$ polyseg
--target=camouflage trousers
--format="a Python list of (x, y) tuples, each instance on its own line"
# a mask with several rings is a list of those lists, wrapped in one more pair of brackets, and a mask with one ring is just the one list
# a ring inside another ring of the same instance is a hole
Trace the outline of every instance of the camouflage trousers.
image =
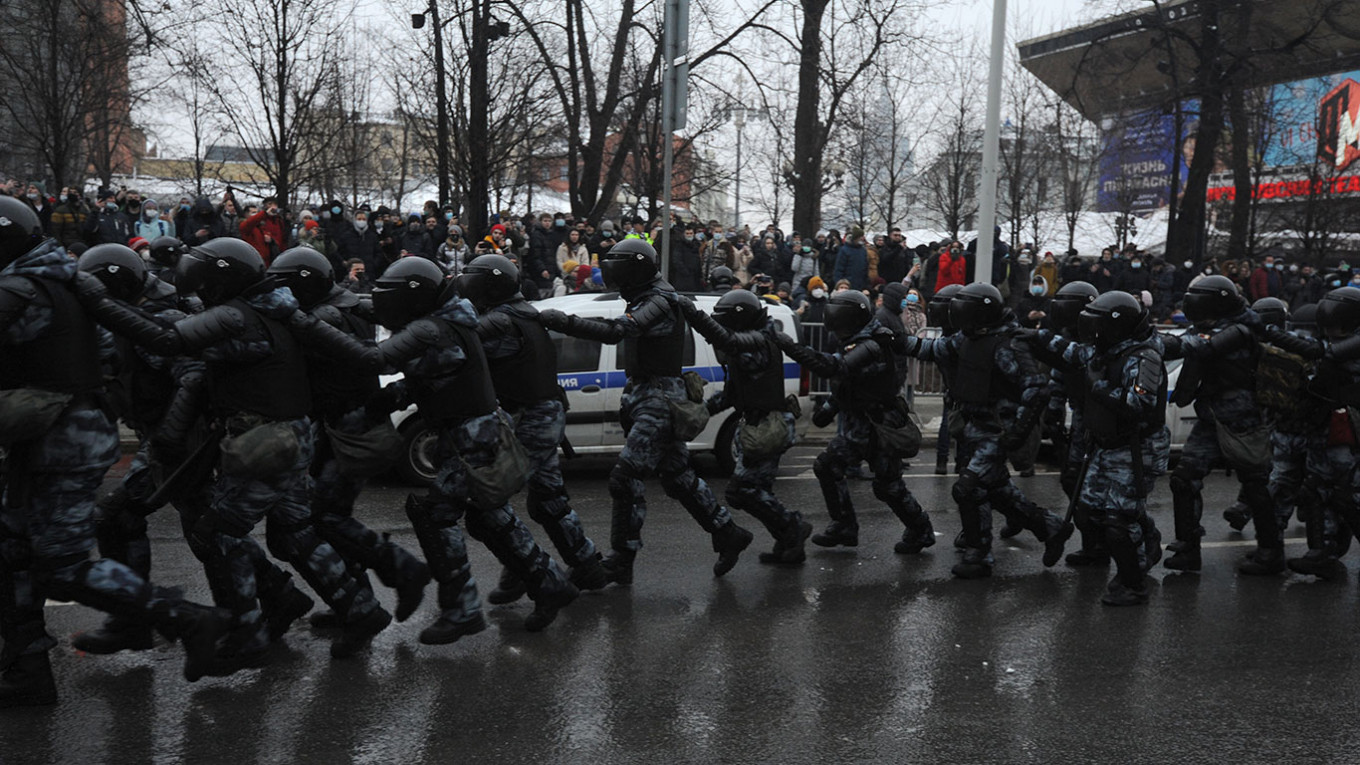
[(960, 440), (964, 466), (952, 488), (951, 494), (958, 505), (965, 546), (990, 553), (992, 539), (991, 510), (1001, 513), (1011, 525), (1029, 530), (1042, 542), (1061, 527), (1062, 519), (1030, 501), (1011, 480), (1007, 465), (1008, 454), (1001, 446), (1001, 432), (971, 420), (966, 423)]
[(543, 527), (563, 561), (569, 566), (577, 566), (597, 556), (595, 545), (585, 532), (578, 516), (572, 508), (560, 468), (559, 449), (565, 431), (566, 417), (562, 402), (556, 399), (542, 401), (513, 413), (516, 437), (527, 452), (533, 471), (527, 482), (526, 507), (529, 518)]
[(1242, 487), (1240, 496), (1251, 510), (1259, 547), (1278, 547), (1283, 544), (1269, 491), (1270, 461), (1255, 465), (1227, 464), (1219, 444), (1218, 421), (1234, 423), (1233, 428), (1250, 429), (1261, 423), (1259, 410), (1241, 400), (1233, 399), (1215, 409), (1206, 403), (1197, 403), (1196, 410), (1199, 416), (1186, 440), (1179, 462), (1171, 474), (1170, 487), (1172, 492), (1176, 539), (1197, 545), (1204, 532), (1201, 522), (1203, 510), (1202, 490), (1204, 477), (1218, 464), (1223, 464), (1233, 469)]
[(698, 477), (691, 466), (687, 444), (674, 436), (669, 401), (682, 402), (687, 396), (682, 378), (665, 377), (642, 382), (630, 382), (623, 392), (620, 414), (626, 437), (625, 445), (609, 477), (609, 489), (612, 499), (611, 548), (620, 553), (633, 554), (642, 548), (641, 531), (646, 515), (644, 479), (658, 475), (667, 496), (678, 501), (706, 532), (712, 535), (733, 522), (729, 511), (719, 503), (707, 483)]
[(464, 420), (438, 423), (437, 459), (440, 467), (432, 487), (423, 498), (408, 496), (407, 511), (437, 586), (441, 618), (456, 623), (474, 620), (482, 609), (459, 522), (465, 518), (468, 534), (484, 544), (504, 567), (524, 582), (531, 599), (561, 591), (569, 585), (561, 569), (535, 541), (530, 531), (507, 504), (487, 509), (474, 502), (465, 467), (484, 467), (498, 459), (497, 449), (500, 427), (513, 427), (507, 414), (500, 411)]
[(746, 511), (762, 523), (777, 542), (796, 534), (802, 523), (801, 513), (787, 509), (774, 494), (774, 484), (781, 456), (796, 440), (795, 417), (789, 412), (769, 412), (766, 417), (779, 417), (784, 423), (786, 434), (785, 445), (779, 453), (758, 457), (744, 453), (739, 432), (733, 443), (735, 463), (733, 476), (725, 491), (725, 500), (731, 507)]
[(1164, 427), (1142, 441), (1140, 445), (1141, 470), (1135, 470), (1134, 454), (1130, 447), (1103, 448), (1093, 446), (1087, 471), (1082, 481), (1078, 505), (1082, 508), (1091, 529), (1117, 528), (1126, 532), (1138, 553), (1140, 567), (1146, 571), (1148, 564), (1144, 542), (1145, 535), (1160, 536), (1153, 533), (1156, 528), (1147, 511), (1147, 498), (1153, 489), (1157, 478), (1166, 473), (1170, 454), (1170, 430)]
[(837, 431), (821, 454), (814, 460), (814, 469), (832, 523), (857, 529), (858, 521), (846, 478), (846, 470), (866, 460), (873, 474), (872, 487), (875, 497), (886, 504), (908, 529), (920, 527), (928, 520), (925, 511), (907, 488), (902, 478), (903, 464), (900, 458), (894, 457), (877, 448), (874, 430), (874, 419), (901, 417), (897, 412), (886, 412), (872, 416), (866, 412), (842, 411), (837, 417)]
[(369, 584), (355, 579), (336, 550), (319, 535), (309, 507), (310, 479), (308, 471), (314, 453), (309, 420), (304, 418), (287, 422), (300, 447), (291, 464), (280, 466), (276, 472), (258, 477), (239, 476), (220, 471), (211, 491), (209, 509), (193, 528), (191, 542), (202, 551), (208, 580), (217, 604), (232, 611), (235, 623), (228, 650), (255, 651), (266, 646), (268, 638), (262, 611), (263, 582), (258, 572), (270, 570), (263, 550), (248, 535), (259, 522), (267, 519), (266, 538), (270, 554), (289, 563), (335, 612), (348, 621), (360, 620), (379, 607)]
[(1325, 436), (1322, 446), (1309, 451), (1306, 461), (1306, 474), (1299, 492), (1298, 506), (1300, 517), (1306, 523), (1308, 547), (1334, 557), (1341, 557), (1349, 548), (1351, 535), (1360, 537), (1360, 454), (1358, 449), (1349, 445), (1325, 445)]
[(95, 545), (95, 494), (104, 476), (117, 459), (119, 441), (116, 428), (101, 410), (80, 408), (67, 411), (42, 438), (15, 446), (7, 459), (5, 488), (0, 503), (0, 635), (5, 642), (0, 668), (7, 666), (21, 655), (44, 652), (57, 644), (45, 628), (43, 608), (46, 599), (74, 601), (149, 626), (183, 602), (175, 591), (153, 586), (145, 577), (120, 562), (108, 559), (91, 560), (88, 553)]
[[(343, 469), (336, 457), (326, 427), (318, 420), (311, 424), (315, 453), (310, 466), (312, 481), (311, 503), (312, 517), (322, 538), (334, 548), (344, 560), (351, 576), (365, 585), (369, 585), (367, 570), (373, 570), (382, 582), (390, 586), (397, 586), (415, 562), (411, 554), (389, 539), (387, 534), (379, 534), (354, 517), (354, 504), (367, 482), (363, 476)], [(372, 424), (364, 408), (360, 407), (338, 418), (330, 426), (343, 433), (357, 435), (367, 432)]]
[[(1275, 430), (1271, 436), (1272, 460), (1268, 486), (1281, 531), (1286, 529), (1297, 508), (1300, 519), (1306, 523), (1317, 508), (1313, 503), (1318, 499), (1318, 491), (1314, 486), (1305, 491), (1305, 484), (1315, 469), (1328, 473), (1326, 435), (1322, 433), (1305, 434)], [(1333, 516), (1329, 525), (1336, 525)]]

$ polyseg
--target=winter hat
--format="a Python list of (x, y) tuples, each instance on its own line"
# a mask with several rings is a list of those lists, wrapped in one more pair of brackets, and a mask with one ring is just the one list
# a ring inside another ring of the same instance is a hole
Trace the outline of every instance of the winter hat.
[(807, 286), (809, 290), (819, 288), (826, 289), (826, 284), (820, 276), (814, 276), (809, 279)]
[(571, 274), (577, 267), (579, 265), (577, 261), (568, 259), (562, 265), (562, 271), (564, 275)]
[(150, 247), (149, 241), (142, 237), (134, 237), (129, 240), (128, 246), (133, 250), (138, 251), (144, 247), (149, 249)]
[(491, 227), (490, 231), (493, 234), (499, 231), (500, 233), (505, 234), (506, 232), (506, 228), (504, 224), (497, 223)]
[(316, 220), (308, 218), (303, 221), (304, 228), (310, 231), (319, 228), (319, 224)]

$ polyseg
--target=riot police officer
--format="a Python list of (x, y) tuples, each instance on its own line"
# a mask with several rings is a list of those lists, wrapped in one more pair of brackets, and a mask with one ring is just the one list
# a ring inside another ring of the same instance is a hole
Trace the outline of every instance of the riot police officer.
[(1073, 531), (1072, 525), (1029, 501), (1012, 482), (1006, 466), (1007, 453), (1021, 445), (1038, 422), (1047, 401), (1046, 381), (1038, 371), (1027, 343), (1017, 338), (1018, 325), (1009, 318), (999, 291), (991, 284), (975, 283), (962, 287), (949, 304), (949, 319), (960, 333), (932, 340), (911, 339), (908, 354), (956, 367), (951, 394), (964, 425), (960, 438), (965, 466), (951, 491), (959, 507), (965, 545), (962, 559), (951, 571), (959, 578), (982, 578), (992, 574), (991, 522), (988, 505), (1033, 533), (1046, 546), (1044, 561), (1049, 566), (1061, 556), (1063, 544)]
[[(151, 574), (151, 549), (146, 518), (163, 504), (162, 494), (178, 509), (187, 536), (209, 504), (206, 480), (211, 466), (200, 460), (180, 471), (174, 486), (164, 486), (167, 452), (154, 443), (164, 428), (173, 430), (180, 385), (193, 389), (201, 383), (203, 363), (188, 358), (161, 356), (117, 335), (114, 387), (122, 420), (138, 435), (138, 450), (117, 488), (100, 498), (96, 515), (96, 534), (101, 556), (125, 563), (146, 578)], [(137, 305), (167, 326), (184, 317), (175, 289), (152, 274), (140, 256), (121, 244), (100, 244), (85, 251), (78, 261), (78, 268), (97, 277), (113, 297)], [(259, 594), (272, 641), (283, 635), (292, 623), (310, 610), (314, 602), (294, 586), (291, 577), (261, 552), (254, 556)], [(91, 654), (107, 654), (127, 649), (144, 650), (154, 646), (150, 627), (113, 616), (100, 628), (73, 636), (72, 646)]]
[(729, 506), (744, 510), (761, 522), (774, 538), (774, 550), (759, 555), (759, 562), (780, 565), (799, 565), (805, 561), (804, 543), (811, 532), (811, 525), (803, 521), (801, 514), (784, 506), (773, 492), (781, 455), (794, 443), (798, 408), (796, 397), (785, 397), (783, 359), (776, 337), (780, 334), (771, 321), (763, 302), (747, 290), (733, 290), (722, 294), (711, 317), (687, 299), (682, 302), (688, 321), (712, 344), (725, 371), (724, 389), (708, 399), (707, 408), (712, 415), (731, 407), (741, 418), (734, 444), (735, 469), (724, 496)]
[(90, 560), (89, 552), (95, 545), (95, 492), (117, 457), (119, 440), (101, 393), (100, 336), (72, 291), (78, 266), (55, 241), (43, 237), (41, 223), (31, 208), (12, 197), (0, 197), (0, 341), (5, 363), (0, 364), (1, 444), (8, 452), (0, 497), (0, 635), (4, 643), (0, 666), (0, 707), (54, 704), (58, 697), (47, 652), (57, 643), (46, 631), (43, 612), (45, 599), (75, 600), (138, 624), (149, 624), (183, 640), (186, 654), (185, 675), (191, 682), (203, 675), (228, 624), (226, 614), (183, 600), (176, 591), (156, 586), (130, 567), (111, 559)]
[(1167, 382), (1160, 339), (1151, 331), (1145, 307), (1128, 293), (1116, 291), (1099, 296), (1081, 309), (1078, 320), (1079, 344), (1058, 336), (1053, 343), (1069, 377), (1079, 377), (1082, 383), (1083, 436), (1089, 448), (1075, 506), (1083, 508), (1088, 533), (1103, 532), (1105, 553), (1116, 563), (1116, 571), (1101, 602), (1113, 606), (1138, 605), (1147, 602), (1146, 573), (1160, 555), (1160, 535), (1147, 513), (1147, 498), (1158, 476), (1165, 473), (1169, 458), (1170, 436), (1165, 421)]
[[(368, 412), (364, 403), (381, 387), (376, 373), (361, 373), (346, 358), (304, 349), (312, 401), (311, 424), (315, 449), (310, 471), (313, 481), (311, 500), (312, 513), (322, 537), (340, 553), (356, 578), (363, 578), (370, 568), (383, 584), (396, 590), (398, 600), (394, 615), (402, 623), (417, 610), (430, 577), (428, 566), (385, 535), (380, 535), (354, 517), (354, 504), (367, 479), (391, 466), (377, 454), (364, 459), (342, 459), (346, 442), (358, 441), (357, 448), (364, 451), (364, 442), (388, 436), (388, 444), (399, 440), (386, 412)], [(375, 330), (355, 294), (337, 285), (329, 259), (312, 248), (298, 247), (284, 251), (271, 262), (268, 273), (291, 291), (303, 311), (361, 342), (372, 344)], [(312, 625), (339, 625), (334, 615), (316, 614)]]
[(516, 446), (511, 418), (497, 406), (496, 394), (481, 341), (477, 338), (478, 318), (470, 302), (455, 295), (454, 280), (430, 260), (408, 256), (389, 266), (376, 282), (372, 293), (377, 320), (395, 334), (377, 346), (378, 365), (401, 370), (405, 378), (389, 384), (380, 394), (386, 411), (412, 402), (438, 433), (439, 474), (425, 496), (408, 495), (406, 509), (438, 587), (439, 618), (419, 634), (422, 644), (447, 644), (484, 629), (486, 625), (458, 522), (466, 516), (468, 533), (483, 543), (523, 583), (536, 608), (524, 621), (527, 631), (545, 630), (561, 609), (577, 598), (578, 591), (513, 511), (507, 500), (523, 486), (527, 465), (513, 459)]
[(1184, 310), (1194, 327), (1183, 336), (1165, 336), (1166, 359), (1185, 358), (1172, 402), (1185, 406), (1193, 401), (1197, 418), (1170, 479), (1175, 517), (1176, 553), (1162, 564), (1172, 570), (1197, 571), (1201, 568), (1200, 550), (1203, 479), (1220, 459), (1235, 471), (1256, 527), (1257, 550), (1237, 566), (1243, 574), (1274, 574), (1284, 571), (1283, 542), (1268, 489), (1270, 465), (1269, 425), (1255, 399), (1257, 361), (1261, 350), (1246, 322), (1259, 323), (1237, 291), (1236, 285), (1223, 275), (1210, 275), (1192, 284), (1184, 297)]
[[(955, 406), (949, 393), (955, 371), (954, 364), (943, 361), (936, 365), (940, 372), (944, 388), (941, 420), (937, 436), (935, 475), (946, 475), (948, 471), (949, 455), (951, 447), (951, 423), (956, 421)], [(939, 328), (942, 336), (948, 337), (956, 334), (957, 330), (949, 320), (949, 303), (963, 286), (958, 284), (950, 284), (933, 293), (927, 305), (927, 319), (930, 326)], [(963, 538), (961, 534), (956, 542)]]
[[(544, 528), (564, 562), (571, 566), (570, 580), (580, 589), (593, 590), (608, 584), (596, 547), (585, 532), (571, 504), (561, 473), (558, 450), (564, 439), (566, 420), (565, 393), (556, 380), (556, 348), (537, 318), (538, 311), (521, 295), (519, 269), (507, 257), (483, 254), (469, 263), (457, 280), (457, 293), (471, 301), (480, 313), (478, 330), (499, 404), (514, 420), (516, 436), (527, 452), (534, 469), (527, 486), (526, 506), (530, 518)], [(512, 603), (525, 593), (525, 584), (510, 567), (503, 567), (498, 587), (487, 595), (492, 604)]]
[(250, 530), (266, 517), (269, 552), (291, 564), (344, 621), (343, 633), (330, 646), (333, 658), (345, 658), (361, 650), (390, 622), (392, 616), (379, 606), (367, 582), (354, 579), (340, 554), (320, 536), (310, 511), (308, 470), (314, 453), (310, 422), (311, 398), (301, 337), (327, 343), (326, 326), (300, 312), (293, 294), (267, 277), (264, 263), (254, 248), (239, 239), (219, 238), (189, 251), (178, 260), (176, 284), (180, 289), (196, 292), (210, 308), (166, 328), (135, 309), (92, 291), (89, 300), (100, 321), (156, 352), (199, 354), (205, 362), (206, 411), (221, 439), (219, 464), (209, 506), (191, 531), (191, 543), (200, 549), (215, 600), (235, 614), (235, 626), (219, 654), (215, 675), (266, 663), (270, 634), (258, 604), (260, 551), (249, 538)]
[(720, 576), (733, 569), (741, 552), (752, 542), (752, 534), (737, 524), (693, 470), (685, 440), (676, 436), (671, 406), (692, 400), (681, 374), (687, 325), (680, 309), (678, 292), (659, 274), (659, 259), (653, 247), (643, 239), (624, 239), (601, 257), (601, 271), (607, 287), (618, 290), (627, 304), (625, 316), (610, 320), (579, 318), (551, 309), (539, 312), (544, 326), (567, 334), (621, 346), (621, 355), (628, 380), (622, 397), (620, 415), (628, 439), (610, 475), (609, 487), (612, 500), (611, 553), (603, 560), (611, 580), (620, 585), (631, 584), (636, 553), (642, 548), (641, 531), (646, 512), (643, 479), (658, 473), (666, 494), (681, 503), (712, 539), (712, 549), (719, 555), (713, 574)]
[(817, 546), (857, 546), (859, 526), (846, 478), (846, 470), (867, 458), (874, 474), (873, 489), (875, 497), (887, 504), (905, 527), (901, 539), (894, 545), (895, 553), (916, 554), (936, 543), (930, 518), (902, 481), (902, 453), (894, 453), (884, 441), (875, 423), (899, 430), (911, 415), (901, 396), (897, 347), (899, 339), (875, 319), (868, 298), (856, 290), (833, 293), (826, 307), (825, 326), (835, 337), (839, 348), (833, 353), (816, 351), (780, 334), (776, 340), (783, 351), (817, 375), (832, 379), (832, 397), (814, 416), (814, 424), (823, 428), (839, 415), (837, 433), (814, 462), (814, 469), (832, 522), (822, 533), (811, 536)]

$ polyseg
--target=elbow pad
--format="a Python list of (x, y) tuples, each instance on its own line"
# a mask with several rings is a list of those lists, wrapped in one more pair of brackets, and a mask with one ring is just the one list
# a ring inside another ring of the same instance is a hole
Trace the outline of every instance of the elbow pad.
[(244, 331), (245, 327), (245, 319), (239, 309), (231, 306), (219, 305), (176, 322), (173, 329), (179, 335), (185, 353), (192, 353), (221, 342)]
[(439, 329), (433, 322), (425, 320), (413, 322), (381, 344), (378, 348), (387, 366), (396, 367), (423, 354), (428, 348), (438, 346), (441, 340)]

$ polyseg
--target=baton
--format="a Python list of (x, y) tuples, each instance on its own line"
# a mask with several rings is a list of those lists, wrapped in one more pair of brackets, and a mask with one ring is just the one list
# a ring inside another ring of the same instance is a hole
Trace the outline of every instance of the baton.
[(215, 430), (209, 434), (202, 444), (179, 465), (169, 476), (164, 479), (153, 493), (146, 501), (147, 505), (153, 507), (159, 507), (165, 503), (176, 484), (198, 469), (198, 463), (202, 461), (205, 455), (216, 449), (224, 434), (222, 430)]

